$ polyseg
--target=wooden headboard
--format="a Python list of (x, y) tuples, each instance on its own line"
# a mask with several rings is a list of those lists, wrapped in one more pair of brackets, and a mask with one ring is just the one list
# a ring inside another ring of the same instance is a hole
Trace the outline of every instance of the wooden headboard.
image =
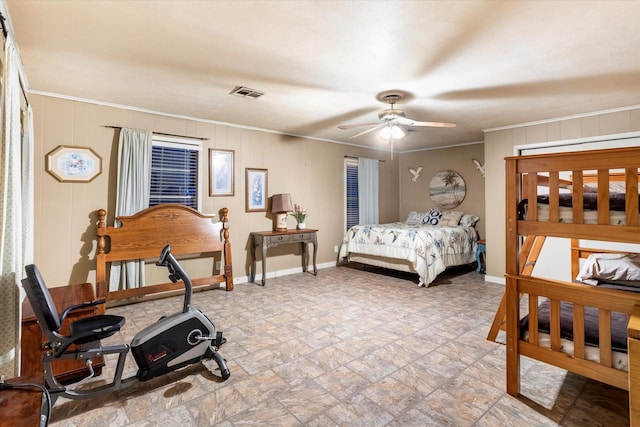
[(168, 283), (110, 292), (109, 287), (107, 269), (111, 262), (141, 259), (157, 259), (165, 245), (169, 244), (173, 255), (199, 255), (222, 251), (224, 260), (224, 274), (192, 279), (194, 289), (206, 285), (215, 285), (225, 281), (227, 291), (233, 290), (233, 283), (231, 253), (231, 246), (229, 241), (228, 208), (221, 209), (221, 217), (219, 221), (214, 222), (215, 215), (204, 215), (189, 207), (177, 204), (162, 204), (141, 211), (131, 216), (118, 217), (121, 227), (106, 226), (106, 210), (102, 209), (98, 211), (97, 237), (96, 294), (97, 298), (105, 298), (109, 301), (139, 297), (155, 293), (183, 289), (183, 283)]

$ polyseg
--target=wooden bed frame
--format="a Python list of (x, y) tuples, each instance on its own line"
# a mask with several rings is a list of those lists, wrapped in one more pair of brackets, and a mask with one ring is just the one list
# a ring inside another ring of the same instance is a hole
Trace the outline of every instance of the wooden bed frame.
[(204, 215), (193, 209), (180, 204), (163, 204), (146, 209), (131, 216), (123, 216), (118, 218), (121, 224), (118, 228), (106, 225), (106, 210), (102, 209), (98, 210), (97, 237), (96, 296), (111, 301), (139, 298), (151, 294), (182, 290), (183, 283), (167, 283), (109, 292), (108, 267), (112, 262), (142, 259), (157, 259), (163, 247), (169, 244), (174, 255), (199, 257), (208, 256), (212, 253), (221, 251), (224, 262), (224, 274), (192, 279), (194, 290), (205, 288), (225, 282), (227, 291), (233, 290), (233, 281), (231, 255), (231, 245), (229, 241), (228, 208), (220, 210), (221, 216), (219, 221), (214, 222), (215, 215)]
[[(592, 250), (579, 247), (579, 239), (608, 242), (640, 243), (640, 229), (638, 217), (638, 168), (640, 164), (640, 147), (512, 157), (506, 158), (506, 289), (488, 338), (495, 338), (503, 318), (506, 331), (506, 362), (507, 392), (515, 397), (519, 394), (520, 376), (520, 356), (526, 356), (629, 391), (631, 424), (640, 426), (640, 294), (574, 283), (533, 277), (532, 271), (545, 238), (549, 236), (572, 239), (572, 274), (577, 274), (579, 259), (593, 252), (607, 252), (602, 250)], [(629, 373), (612, 368), (611, 346), (611, 311), (629, 314), (628, 338)], [(529, 325), (538, 325), (538, 297), (550, 299), (551, 309), (551, 348), (539, 347), (537, 326), (529, 329), (529, 339), (520, 339), (521, 304), (528, 300)], [(609, 225), (609, 174), (612, 169), (622, 170), (626, 188), (626, 225)], [(599, 311), (600, 362), (585, 360), (584, 325), (584, 306), (596, 307)], [(574, 305), (574, 356), (560, 352), (560, 330), (559, 309), (561, 300)], [(584, 214), (582, 206), (584, 178), (596, 170), (598, 186), (598, 224), (584, 224)], [(571, 190), (573, 194), (573, 223), (559, 222), (559, 189), (567, 183), (560, 178), (560, 172), (570, 172), (572, 180)], [(538, 179), (522, 179), (535, 174), (549, 185), (549, 221), (538, 221), (536, 201)], [(518, 217), (518, 204), (525, 194), (529, 197), (528, 219), (524, 220)]]

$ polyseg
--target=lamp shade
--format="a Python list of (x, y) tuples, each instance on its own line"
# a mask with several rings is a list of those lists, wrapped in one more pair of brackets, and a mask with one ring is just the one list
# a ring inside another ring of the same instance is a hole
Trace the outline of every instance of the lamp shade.
[(274, 194), (272, 197), (272, 204), (271, 211), (272, 213), (285, 212), (293, 211), (293, 206), (290, 194)]
[(380, 136), (384, 139), (388, 139), (386, 140), (393, 139), (402, 139), (405, 135), (404, 131), (398, 126), (394, 124), (394, 125), (385, 126), (382, 130), (381, 129)]

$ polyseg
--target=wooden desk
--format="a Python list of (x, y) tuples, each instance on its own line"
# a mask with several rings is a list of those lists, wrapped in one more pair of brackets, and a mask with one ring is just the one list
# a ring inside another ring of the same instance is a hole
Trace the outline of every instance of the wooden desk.
[(266, 282), (266, 269), (267, 249), (284, 244), (292, 244), (297, 243), (301, 244), (302, 250), (302, 268), (303, 272), (307, 272), (307, 243), (313, 243), (313, 274), (317, 275), (316, 259), (317, 247), (317, 229), (305, 229), (303, 230), (267, 231), (251, 232), (252, 244), (252, 257), (250, 281), (255, 281), (256, 269), (256, 252), (260, 247), (262, 250), (262, 275), (261, 284), (264, 286)]
[[(42, 359), (45, 351), (44, 344), (47, 340), (41, 329), (29, 300), (25, 299), (22, 306), (21, 372), (21, 376), (40, 378), (40, 383), (43, 383), (44, 375)], [(59, 315), (68, 306), (95, 300), (95, 294), (92, 284), (87, 283), (51, 288), (49, 290)], [(87, 376), (89, 371), (84, 362), (79, 360), (65, 360), (52, 363), (53, 372), (57, 380), (64, 384), (77, 381)], [(64, 321), (61, 331), (65, 334), (69, 332), (69, 324), (81, 318), (99, 314), (97, 306), (93, 306), (72, 311)], [(96, 375), (100, 375), (104, 362), (102, 357), (93, 360)]]

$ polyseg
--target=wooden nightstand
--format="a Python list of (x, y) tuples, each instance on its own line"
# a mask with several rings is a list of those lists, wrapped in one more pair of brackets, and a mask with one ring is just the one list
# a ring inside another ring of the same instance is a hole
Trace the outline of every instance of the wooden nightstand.
[(478, 240), (477, 243), (476, 259), (477, 265), (476, 272), (482, 274), (486, 274), (486, 244), (485, 240)]
[(262, 250), (262, 275), (261, 282), (264, 287), (266, 280), (266, 268), (267, 248), (274, 247), (284, 244), (301, 244), (302, 248), (302, 266), (303, 272), (307, 272), (307, 243), (313, 244), (313, 274), (317, 275), (316, 259), (317, 247), (317, 229), (305, 229), (304, 230), (268, 231), (251, 232), (252, 246), (251, 252), (252, 259), (250, 281), (254, 282), (256, 273), (256, 252), (260, 247)]

